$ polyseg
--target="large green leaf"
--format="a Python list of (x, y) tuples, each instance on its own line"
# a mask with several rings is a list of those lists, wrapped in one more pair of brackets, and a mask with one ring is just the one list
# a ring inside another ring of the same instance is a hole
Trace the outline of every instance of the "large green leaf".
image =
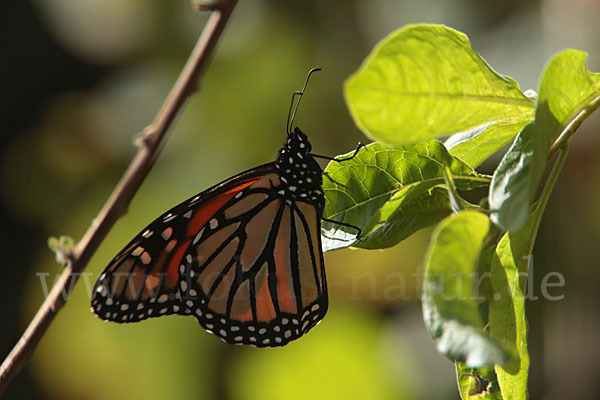
[(507, 356), (504, 349), (484, 332), (483, 326), (473, 288), (473, 277), (477, 269), (480, 255), (485, 244), (491, 224), (487, 215), (474, 211), (461, 211), (460, 213), (447, 217), (436, 228), (432, 236), (432, 240), (425, 257), (425, 273), (422, 300), (425, 326), (436, 343), (438, 351), (452, 360), (464, 363), (466, 367), (474, 368), (505, 363)]
[[(362, 150), (351, 160), (340, 162), (331, 162), (325, 170), (323, 187), (326, 199), (323, 217), (359, 227), (362, 231), (360, 240), (353, 245), (357, 247), (370, 248), (382, 248), (391, 246), (419, 229), (434, 223), (446, 216), (450, 209), (447, 196), (443, 190), (436, 190), (436, 186), (444, 184), (443, 173), (445, 166), (449, 167), (458, 188), (469, 189), (489, 183), (489, 178), (478, 174), (470, 167), (450, 155), (440, 142), (433, 140), (424, 143), (394, 147), (376, 143), (371, 144)], [(357, 233), (356, 229), (343, 225), (323, 222), (322, 227), (323, 246), (325, 251), (350, 245), (355, 241)]]
[(350, 111), (356, 123), (366, 134), (383, 142), (394, 144), (412, 143), (469, 130), (491, 124), (514, 124), (531, 117), (534, 102), (521, 93), (518, 85), (513, 79), (499, 75), (473, 50), (466, 35), (441, 25), (411, 25), (394, 32), (377, 45), (358, 71), (349, 78), (345, 85), (345, 97)]
[(525, 312), (525, 292), (527, 277), (529, 256), (532, 249), (536, 231), (538, 226), (533, 216), (526, 227), (520, 231), (515, 233), (508, 232), (502, 238), (496, 248), (495, 256), (492, 262), (490, 271), (493, 295), (489, 300), (489, 327), (490, 335), (504, 345), (514, 350), (516, 355), (504, 365), (495, 368), (498, 381), (504, 400), (518, 400), (527, 398), (527, 387), (529, 363), (529, 356), (527, 348), (527, 324)]
[(600, 75), (588, 72), (585, 66), (586, 53), (574, 50), (566, 50), (553, 58), (547, 66), (541, 80), (535, 118), (535, 122), (526, 127), (506, 154), (495, 172), (489, 199), (492, 220), (506, 230), (513, 231), (521, 229), (527, 221), (529, 205), (535, 196), (545, 167), (551, 146), (561, 133), (567, 129), (573, 121), (580, 123), (594, 109), (600, 105)]

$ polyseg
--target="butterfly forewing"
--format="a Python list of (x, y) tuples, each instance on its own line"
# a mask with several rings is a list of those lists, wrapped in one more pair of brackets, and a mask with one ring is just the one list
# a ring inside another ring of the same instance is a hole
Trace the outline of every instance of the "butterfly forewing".
[(101, 274), (95, 285), (92, 296), (92, 310), (103, 319), (118, 322), (135, 322), (148, 318), (177, 313), (186, 313), (179, 300), (179, 269), (185, 253), (196, 235), (219, 209), (242, 189), (260, 178), (272, 166), (266, 165), (241, 174), (237, 178), (226, 181), (184, 202), (165, 213), (150, 224), (131, 241), (109, 264)]

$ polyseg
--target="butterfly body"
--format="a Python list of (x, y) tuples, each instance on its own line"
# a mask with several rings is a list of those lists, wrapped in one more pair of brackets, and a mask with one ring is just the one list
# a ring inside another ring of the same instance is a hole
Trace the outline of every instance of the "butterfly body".
[(320, 238), (320, 223), (324, 206), (322, 187), (322, 170), (310, 152), (311, 146), (307, 136), (299, 129), (288, 132), (288, 139), (274, 162), (251, 169), (225, 181), (189, 199), (165, 213), (146, 227), (112, 260), (99, 277), (92, 294), (92, 309), (102, 319), (124, 323), (170, 314), (193, 315), (204, 328), (229, 343), (264, 347), (281, 346), (305, 334), (324, 317), (328, 305), (326, 280)]

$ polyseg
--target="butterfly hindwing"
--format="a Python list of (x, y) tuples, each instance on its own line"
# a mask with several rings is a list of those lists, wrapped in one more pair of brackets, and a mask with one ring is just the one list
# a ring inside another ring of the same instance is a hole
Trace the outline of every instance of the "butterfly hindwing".
[(239, 194), (240, 199), (230, 203), (217, 213), (199, 233), (186, 253), (182, 267), (184, 272), (180, 284), (182, 301), (204, 328), (231, 343), (261, 346), (281, 346), (307, 332), (324, 316), (327, 308), (327, 295), (319, 232), (319, 214), (315, 206), (308, 203), (286, 201), (278, 192), (279, 178), (274, 172), (255, 182)]

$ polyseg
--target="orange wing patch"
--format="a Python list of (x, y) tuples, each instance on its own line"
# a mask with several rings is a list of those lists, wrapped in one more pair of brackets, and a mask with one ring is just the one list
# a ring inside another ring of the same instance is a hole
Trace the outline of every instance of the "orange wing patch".
[[(299, 216), (295, 215), (295, 221), (297, 230), (298, 242), (298, 256), (299, 274), (301, 290), (302, 307), (305, 307), (317, 298), (319, 294), (320, 284), (319, 280), (320, 270), (320, 263), (317, 258), (319, 255), (318, 243), (312, 234), (308, 235)], [(311, 220), (307, 218), (310, 224)], [(312, 243), (312, 252), (311, 250)]]
[(291, 212), (290, 207), (285, 207), (282, 217), (278, 233), (276, 238), (274, 251), (276, 275), (277, 279), (277, 298), (280, 311), (292, 313), (297, 313), (296, 302), (296, 297), (293, 290), (291, 255)]
[(256, 320), (261, 321), (268, 322), (272, 320), (276, 317), (276, 313), (268, 284), (268, 264), (264, 263), (255, 278), (257, 287), (256, 294)]
[(235, 195), (245, 188), (249, 186), (256, 181), (256, 179), (244, 183), (238, 186), (215, 197), (202, 206), (202, 207), (191, 219), (187, 227), (187, 236), (191, 237), (197, 234), (206, 224), (223, 206), (228, 201)]

